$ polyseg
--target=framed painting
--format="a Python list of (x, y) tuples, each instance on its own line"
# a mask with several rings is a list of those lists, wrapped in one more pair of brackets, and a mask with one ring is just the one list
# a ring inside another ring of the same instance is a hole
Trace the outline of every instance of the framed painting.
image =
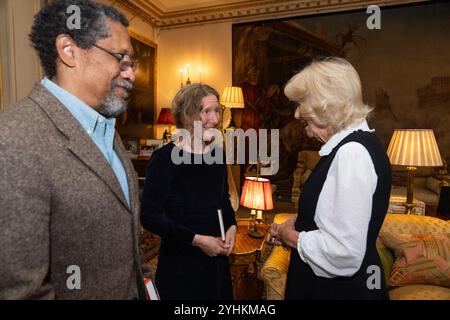
[(156, 94), (156, 73), (157, 45), (149, 40), (129, 30), (129, 32), (134, 52), (134, 57), (138, 62), (138, 67), (135, 72), (136, 79), (134, 83), (134, 87), (130, 95), (127, 111), (117, 118), (117, 129), (122, 138), (128, 138), (132, 137), (141, 138), (153, 138), (156, 130), (155, 126)]
[(432, 1), (413, 4), (381, 8), (381, 29), (368, 29), (367, 22), (369, 15), (365, 9), (344, 12), (305, 16), (294, 18), (238, 24), (233, 25), (233, 85), (243, 87), (246, 108), (236, 111), (241, 128), (276, 128), (280, 130), (280, 168), (278, 174), (272, 178), (274, 183), (286, 184), (286, 190), (290, 190), (292, 173), (296, 167), (298, 150), (317, 150), (321, 146), (307, 137), (301, 123), (293, 118), (296, 105), (288, 101), (283, 92), (284, 85), (291, 77), (316, 58), (327, 56), (336, 56), (345, 58), (355, 67), (361, 78), (364, 101), (375, 109), (369, 118), (369, 127), (374, 128), (386, 149), (395, 128), (430, 128), (434, 130), (442, 157), (449, 162), (450, 158), (450, 137), (447, 126), (450, 121), (450, 49), (447, 32), (450, 28), (450, 3), (446, 1)]

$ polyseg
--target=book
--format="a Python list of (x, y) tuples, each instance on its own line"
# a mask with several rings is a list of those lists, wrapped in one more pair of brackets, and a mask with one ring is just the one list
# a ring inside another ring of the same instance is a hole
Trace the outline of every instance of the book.
[(153, 280), (152, 280), (148, 278), (144, 278), (144, 282), (146, 287), (149, 299), (150, 300), (161, 300), (155, 284), (154, 284)]

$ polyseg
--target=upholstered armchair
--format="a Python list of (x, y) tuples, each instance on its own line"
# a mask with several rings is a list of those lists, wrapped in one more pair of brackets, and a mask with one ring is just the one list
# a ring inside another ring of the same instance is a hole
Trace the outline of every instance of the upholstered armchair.
[[(450, 185), (449, 175), (438, 174), (442, 171), (446, 172), (446, 169), (429, 167), (419, 167), (416, 172), (414, 182), (415, 187), (414, 196), (417, 200), (423, 201), (427, 207), (436, 207), (438, 204), (441, 187)], [(297, 166), (293, 174), (293, 179), (291, 201), (297, 206), (302, 187), (316, 165), (320, 158), (318, 151), (307, 150), (303, 150), (298, 152)], [(392, 166), (393, 176), (391, 196), (402, 196), (406, 197), (406, 191), (407, 175), (405, 169), (397, 166)]]
[[(399, 214), (388, 214), (380, 232), (402, 233), (415, 234), (446, 234), (450, 233), (450, 221), (446, 221), (431, 217)], [(266, 288), (266, 296), (268, 300), (279, 300), (284, 299), (284, 292), (286, 283), (286, 279), (290, 256), (290, 250), (279, 246), (274, 246), (268, 258), (262, 267), (260, 276), (264, 280)], [(392, 300), (424, 300), (428, 299), (445, 300), (450, 299), (450, 288), (423, 284), (415, 284), (397, 287), (389, 287), (389, 295)], [(388, 278), (395, 260), (394, 253), (377, 240), (377, 247), (382, 263), (386, 278)], [(274, 221), (279, 223), (296, 216), (293, 214), (284, 214), (276, 214)]]
[[(438, 204), (441, 187), (450, 185), (450, 182), (447, 177), (443, 177), (438, 174), (441, 168), (425, 167), (418, 167), (415, 174), (414, 185), (414, 198), (424, 202), (426, 206), (436, 207)], [(406, 191), (407, 177), (406, 170), (393, 165), (392, 169), (393, 177), (391, 193), (391, 196), (402, 196), (406, 197)]]
[[(446, 287), (427, 284), (412, 284), (401, 286), (389, 286), (388, 278), (391, 273), (395, 258), (394, 252), (385, 246), (380, 240), (380, 235), (377, 241), (377, 247), (382, 263), (389, 289), (389, 295), (392, 300), (450, 300), (450, 288)], [(394, 234), (426, 234), (437, 235), (450, 234), (450, 222), (429, 216), (423, 216), (399, 214), (388, 214), (385, 219), (380, 234), (388, 232)], [(415, 268), (421, 268), (418, 264)]]
[[(261, 269), (260, 276), (265, 281), (266, 297), (267, 300), (283, 300), (286, 283), (286, 279), (290, 258), (290, 250), (281, 246), (273, 246), (271, 253)], [(281, 213), (274, 216), (274, 222), (279, 224), (289, 219), (294, 218), (296, 214)]]

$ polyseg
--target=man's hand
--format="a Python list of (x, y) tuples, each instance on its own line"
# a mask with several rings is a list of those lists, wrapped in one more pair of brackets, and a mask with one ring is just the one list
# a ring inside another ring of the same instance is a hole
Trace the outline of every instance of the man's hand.
[(192, 242), (192, 245), (195, 246), (199, 247), (206, 255), (210, 257), (214, 257), (220, 255), (227, 255), (228, 249), (224, 242), (223, 243), (221, 239), (210, 236), (207, 236), (196, 234)]

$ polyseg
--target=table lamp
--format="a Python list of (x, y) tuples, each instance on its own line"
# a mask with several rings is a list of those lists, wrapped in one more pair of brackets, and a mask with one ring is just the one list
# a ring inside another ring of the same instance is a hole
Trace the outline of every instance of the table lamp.
[(438, 167), (443, 165), (433, 130), (429, 129), (398, 129), (394, 131), (387, 152), (392, 165), (406, 166), (408, 174), (407, 191), (407, 197), (405, 205), (407, 214), (413, 213), (414, 205), (413, 201), (414, 187), (414, 178), (417, 167)]
[[(243, 88), (237, 87), (232, 86), (230, 87), (226, 87), (224, 90), (220, 99), (220, 103), (222, 106), (222, 108), (224, 112), (224, 108), (230, 108), (228, 109), (237, 108), (243, 108), (245, 107), (243, 94), (242, 89)], [(234, 122), (232, 114), (231, 115), (231, 119), (229, 124), (225, 130), (230, 129), (234, 129), (236, 128), (236, 124)]]
[(172, 113), (170, 108), (162, 108), (159, 115), (157, 122), (157, 124), (162, 125), (168, 125), (169, 127), (169, 131), (165, 130), (163, 137), (164, 138), (166, 144), (167, 143), (171, 141), (172, 132), (171, 134), (171, 125), (174, 125), (174, 121)]
[[(244, 181), (240, 204), (246, 207), (251, 209), (252, 217), (257, 219), (255, 220), (262, 220), (262, 210), (269, 210), (273, 209), (272, 191), (271, 189), (270, 182), (268, 179), (256, 177), (246, 177)], [(251, 236), (255, 238), (262, 238), (264, 235), (264, 233), (257, 229), (255, 223), (248, 233)], [(257, 209), (257, 213), (255, 212)]]

